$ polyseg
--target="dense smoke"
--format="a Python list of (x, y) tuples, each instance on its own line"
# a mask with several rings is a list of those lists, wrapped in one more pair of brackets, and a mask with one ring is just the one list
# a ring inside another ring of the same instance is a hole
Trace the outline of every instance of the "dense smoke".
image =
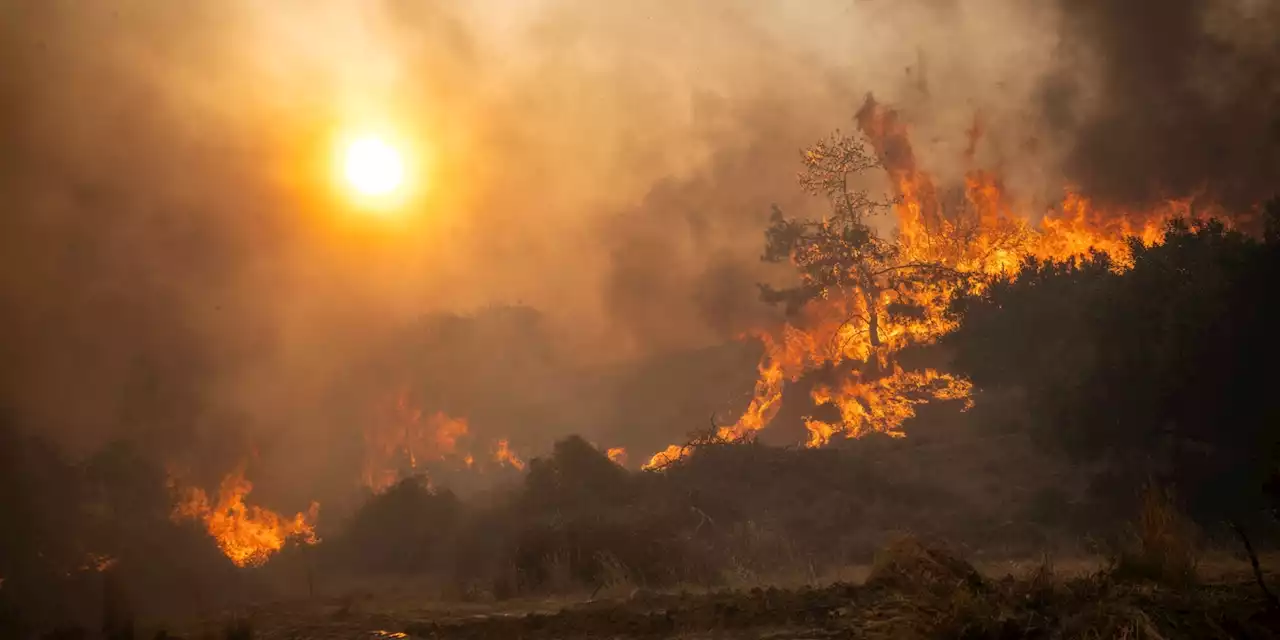
[(1192, 0), (1123, 2), (1097, 1), (1063, 3), (1059, 63), (1062, 68), (1045, 78), (1043, 98), (1047, 123), (1068, 148), (1064, 175), (1094, 198), (1126, 204), (1144, 204), (1158, 197), (1179, 197), (1200, 191), (1236, 208), (1255, 205), (1273, 194), (1280, 171), (1280, 51), (1275, 42), (1280, 25), (1280, 7), (1271, 2), (1247, 0)]
[[(718, 344), (777, 318), (756, 300), (755, 283), (787, 275), (760, 264), (761, 234), (772, 202), (796, 213), (814, 205), (793, 184), (799, 150), (837, 127), (853, 131), (852, 115), (867, 92), (900, 109), (911, 125), (920, 161), (944, 180), (961, 176), (975, 116), (984, 130), (978, 161), (999, 166), (1028, 199), (1053, 198), (1069, 182), (1103, 198), (1137, 201), (1205, 186), (1232, 199), (1258, 200), (1280, 165), (1275, 146), (1274, 7), (1206, 3), (1066, 3), (1056, 10), (1005, 0), (966, 2), (621, 2), (506, 0), (475, 5), (389, 0), (382, 2), (126, 1), (111, 3), (5, 1), (0, 37), (0, 188), (6, 201), (0, 241), (0, 349), (5, 361), (0, 398), (8, 420), (87, 448), (117, 435), (143, 436), (172, 452), (199, 447), (224, 469), (252, 442), (290, 464), (271, 467), (280, 478), (334, 477), (325, 455), (357, 421), (370, 379), (353, 380), (373, 349), (391, 350), (417, 316), (507, 304), (531, 305), (548, 318), (546, 340), (566, 369)], [(423, 158), (424, 193), (407, 214), (387, 219), (352, 214), (331, 174), (333, 137), (371, 126), (409, 140)], [(567, 403), (584, 395), (569, 375), (539, 382)], [(491, 370), (459, 360), (451, 374), (464, 379)], [(545, 429), (576, 427), (578, 418), (549, 416)]]

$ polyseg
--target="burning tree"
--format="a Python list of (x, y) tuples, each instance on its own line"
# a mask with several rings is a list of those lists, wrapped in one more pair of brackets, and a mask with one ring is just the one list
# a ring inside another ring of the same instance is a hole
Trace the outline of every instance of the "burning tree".
[[(875, 201), (866, 190), (851, 187), (850, 176), (882, 168), (880, 160), (867, 150), (860, 139), (837, 132), (804, 152), (804, 168), (798, 176), (801, 186), (812, 195), (826, 197), (830, 203), (831, 215), (820, 220), (789, 219), (775, 206), (766, 237), (764, 260), (772, 262), (790, 261), (799, 270), (800, 284), (783, 290), (761, 284), (763, 300), (772, 304), (785, 303), (791, 315), (814, 300), (857, 300), (854, 313), (846, 320), (858, 334), (864, 335), (872, 356), (879, 356), (883, 345), (882, 320), (901, 325), (922, 318), (925, 312), (916, 299), (924, 288), (958, 284), (964, 273), (937, 260), (918, 260), (903, 242), (901, 237), (883, 238), (869, 222), (870, 218), (886, 212), (900, 200)], [(879, 358), (868, 359), (873, 366)]]
[[(1138, 210), (1098, 206), (1088, 198), (1067, 188), (1062, 201), (1034, 223), (1027, 204), (1006, 191), (998, 175), (973, 165), (983, 127), (975, 120), (963, 160), (970, 166), (962, 184), (941, 190), (916, 161), (905, 121), (869, 96), (855, 117), (861, 137), (836, 133), (804, 152), (798, 181), (805, 190), (828, 201), (829, 212), (820, 219), (789, 219), (776, 208), (766, 235), (764, 260), (793, 263), (799, 276), (795, 286), (779, 289), (761, 286), (764, 301), (788, 306), (787, 323), (753, 333), (765, 346), (753, 399), (736, 423), (715, 428), (718, 438), (740, 441), (766, 427), (779, 411), (784, 387), (809, 372), (826, 368), (832, 381), (814, 386), (810, 394), (814, 405), (837, 408), (839, 420), (806, 419), (810, 447), (822, 446), (838, 434), (855, 437), (874, 431), (901, 437), (901, 425), (915, 414), (915, 406), (931, 400), (963, 400), (968, 407), (972, 384), (964, 377), (931, 369), (904, 370), (897, 356), (911, 346), (933, 344), (956, 329), (961, 318), (952, 305), (959, 294), (979, 294), (997, 284), (1018, 278), (1024, 261), (1077, 261), (1090, 255), (1105, 256), (1104, 269), (1122, 271), (1133, 267), (1134, 249), (1163, 243), (1166, 221), (1176, 218), (1201, 219), (1212, 213), (1191, 198), (1171, 200)], [(876, 200), (858, 184), (881, 171), (893, 187), (893, 199)], [(652, 468), (685, 455), (688, 449), (674, 445), (654, 456), (645, 467)]]
[[(821, 315), (837, 316), (839, 321), (830, 331), (830, 361), (861, 360), (861, 370), (850, 372), (839, 388), (818, 387), (813, 394), (814, 403), (836, 405), (841, 417), (841, 425), (809, 418), (810, 446), (825, 444), (836, 432), (856, 435), (868, 429), (895, 433), (895, 428), (914, 413), (913, 405), (930, 398), (954, 399), (968, 397), (967, 381), (932, 371), (907, 372), (898, 367), (892, 355), (910, 344), (930, 341), (945, 330), (937, 325), (941, 315), (932, 312), (966, 281), (966, 265), (961, 259), (974, 244), (968, 232), (976, 228), (955, 218), (919, 237), (902, 227), (888, 237), (871, 224), (881, 215), (903, 206), (902, 198), (878, 200), (853, 184), (858, 175), (884, 168), (880, 158), (867, 148), (862, 139), (837, 132), (804, 151), (799, 183), (809, 194), (827, 199), (830, 214), (821, 219), (789, 219), (776, 206), (766, 236), (764, 260), (774, 262), (790, 261), (798, 271), (799, 283), (783, 290), (761, 284), (762, 298), (771, 304), (785, 304), (791, 317), (809, 305), (821, 309)], [(931, 240), (927, 249), (913, 242), (921, 237)]]

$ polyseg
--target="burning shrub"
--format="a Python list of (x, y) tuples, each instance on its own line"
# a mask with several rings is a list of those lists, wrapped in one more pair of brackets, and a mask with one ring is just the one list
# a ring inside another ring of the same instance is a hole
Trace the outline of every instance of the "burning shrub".
[(136, 609), (135, 614), (172, 613), (215, 604), (231, 583), (231, 567), (206, 535), (192, 527), (171, 523), (163, 471), (137, 447), (123, 442), (111, 444), (79, 465), (66, 462), (46, 441), (22, 435), (0, 423), (0, 637), (56, 624), (95, 624), (104, 591), (113, 599), (113, 610)]

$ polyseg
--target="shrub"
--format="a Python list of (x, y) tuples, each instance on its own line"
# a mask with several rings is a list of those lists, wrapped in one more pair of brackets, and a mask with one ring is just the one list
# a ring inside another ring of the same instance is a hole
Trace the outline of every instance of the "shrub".
[(1125, 540), (1121, 542), (1112, 561), (1112, 576), (1123, 579), (1149, 580), (1171, 584), (1186, 584), (1194, 581), (1198, 557), (1196, 543), (1197, 531), (1194, 525), (1179, 509), (1170, 490), (1149, 482), (1142, 491), (1139, 514)]
[(397, 573), (426, 571), (440, 568), (444, 549), (448, 546), (461, 517), (462, 505), (451, 492), (434, 490), (421, 478), (410, 478), (369, 499), (353, 517), (345, 534), (336, 544), (339, 562), (353, 568), (377, 572)]
[(887, 588), (915, 593), (928, 593), (954, 595), (958, 591), (965, 590), (979, 592), (986, 591), (986, 585), (974, 567), (939, 544), (926, 542), (914, 536), (906, 535), (894, 540), (876, 555), (866, 585)]
[(684, 583), (709, 583), (718, 579), (718, 564), (709, 551), (681, 532), (684, 528), (662, 514), (626, 516), (613, 513), (604, 519), (583, 519), (531, 526), (519, 532), (509, 560), (516, 573), (516, 589), (520, 592), (563, 591), (577, 587), (595, 589), (624, 581), (647, 587), (661, 587)]

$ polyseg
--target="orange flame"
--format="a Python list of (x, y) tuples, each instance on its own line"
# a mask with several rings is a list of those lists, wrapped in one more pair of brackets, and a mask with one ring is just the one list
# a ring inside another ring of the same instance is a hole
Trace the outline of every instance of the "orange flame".
[(628, 459), (626, 448), (621, 447), (612, 447), (607, 450), (606, 454), (609, 460), (618, 465), (625, 467)]
[(222, 479), (216, 504), (211, 504), (208, 496), (201, 488), (189, 487), (180, 492), (180, 497), (171, 514), (173, 521), (198, 520), (203, 522), (210, 536), (214, 538), (221, 551), (236, 565), (241, 567), (262, 565), (272, 555), (282, 549), (287, 541), (295, 539), (307, 544), (317, 543), (313, 524), (318, 512), (319, 505), (313, 501), (307, 512), (287, 518), (273, 511), (245, 503), (245, 497), (252, 491), (252, 485), (244, 476), (244, 465)]
[(964, 400), (966, 409), (971, 406), (971, 383), (955, 376), (930, 369), (919, 371), (907, 371), (895, 366), (893, 374), (875, 380), (863, 381), (856, 374), (845, 378), (838, 389), (819, 385), (811, 394), (815, 405), (832, 404), (838, 408), (842, 422), (837, 425), (809, 418), (804, 424), (811, 435), (806, 446), (817, 447), (825, 445), (838, 433), (850, 437), (857, 437), (873, 431), (880, 432), (896, 437), (903, 437), (900, 427), (905, 420), (915, 416), (915, 406), (931, 399), (946, 400)]
[[(905, 289), (887, 286), (867, 298), (848, 292), (830, 291), (801, 310), (800, 316), (775, 331), (754, 334), (765, 345), (752, 401), (735, 424), (717, 429), (722, 439), (741, 440), (765, 428), (779, 411), (784, 386), (815, 368), (849, 361), (867, 363), (863, 369), (847, 371), (836, 383), (817, 387), (810, 394), (815, 405), (833, 404), (841, 417), (838, 423), (807, 418), (808, 447), (824, 446), (838, 434), (854, 438), (874, 431), (902, 437), (901, 424), (915, 415), (915, 407), (930, 400), (959, 400), (969, 407), (972, 384), (961, 377), (928, 369), (907, 372), (895, 363), (895, 355), (908, 345), (933, 343), (956, 327), (946, 309), (960, 283), (954, 278)], [(1205, 218), (1221, 211), (1194, 211), (1191, 199), (1172, 200), (1147, 211), (1102, 210), (1081, 194), (1067, 191), (1059, 206), (1043, 216), (1037, 228), (1006, 192), (997, 174), (971, 169), (957, 193), (942, 194), (929, 175), (918, 169), (905, 122), (869, 97), (857, 116), (858, 125), (881, 161), (899, 199), (893, 209), (897, 226), (894, 241), (904, 263), (935, 265), (957, 274), (1012, 276), (1026, 258), (1064, 260), (1095, 251), (1107, 253), (1120, 270), (1130, 265), (1129, 242), (1133, 238), (1149, 246), (1161, 240), (1167, 222), (1174, 217)], [(689, 448), (671, 445), (644, 465), (646, 470), (686, 456)], [(971, 162), (984, 128), (975, 120), (964, 157)], [(895, 304), (920, 310), (911, 314), (889, 314)], [(874, 317), (878, 342), (871, 339), (868, 317)]]
[(664, 450), (653, 455), (648, 462), (641, 466), (643, 470), (660, 469), (666, 465), (681, 459), (687, 454), (688, 447), (672, 444)]
[(469, 424), (465, 418), (455, 418), (439, 411), (424, 417), (424, 412), (411, 404), (408, 392), (402, 392), (397, 395), (389, 417), (369, 424), (364, 431), (365, 457), (362, 478), (364, 485), (377, 492), (391, 486), (407, 472), (416, 471), (430, 461), (440, 461), (452, 458), (458, 459), (467, 466), (471, 467), (470, 454), (458, 455), (459, 441), (469, 434)]
[(506, 465), (522, 471), (525, 467), (525, 463), (510, 449), (508, 440), (504, 439), (497, 440), (496, 450), (493, 455), (493, 459), (500, 464)]

